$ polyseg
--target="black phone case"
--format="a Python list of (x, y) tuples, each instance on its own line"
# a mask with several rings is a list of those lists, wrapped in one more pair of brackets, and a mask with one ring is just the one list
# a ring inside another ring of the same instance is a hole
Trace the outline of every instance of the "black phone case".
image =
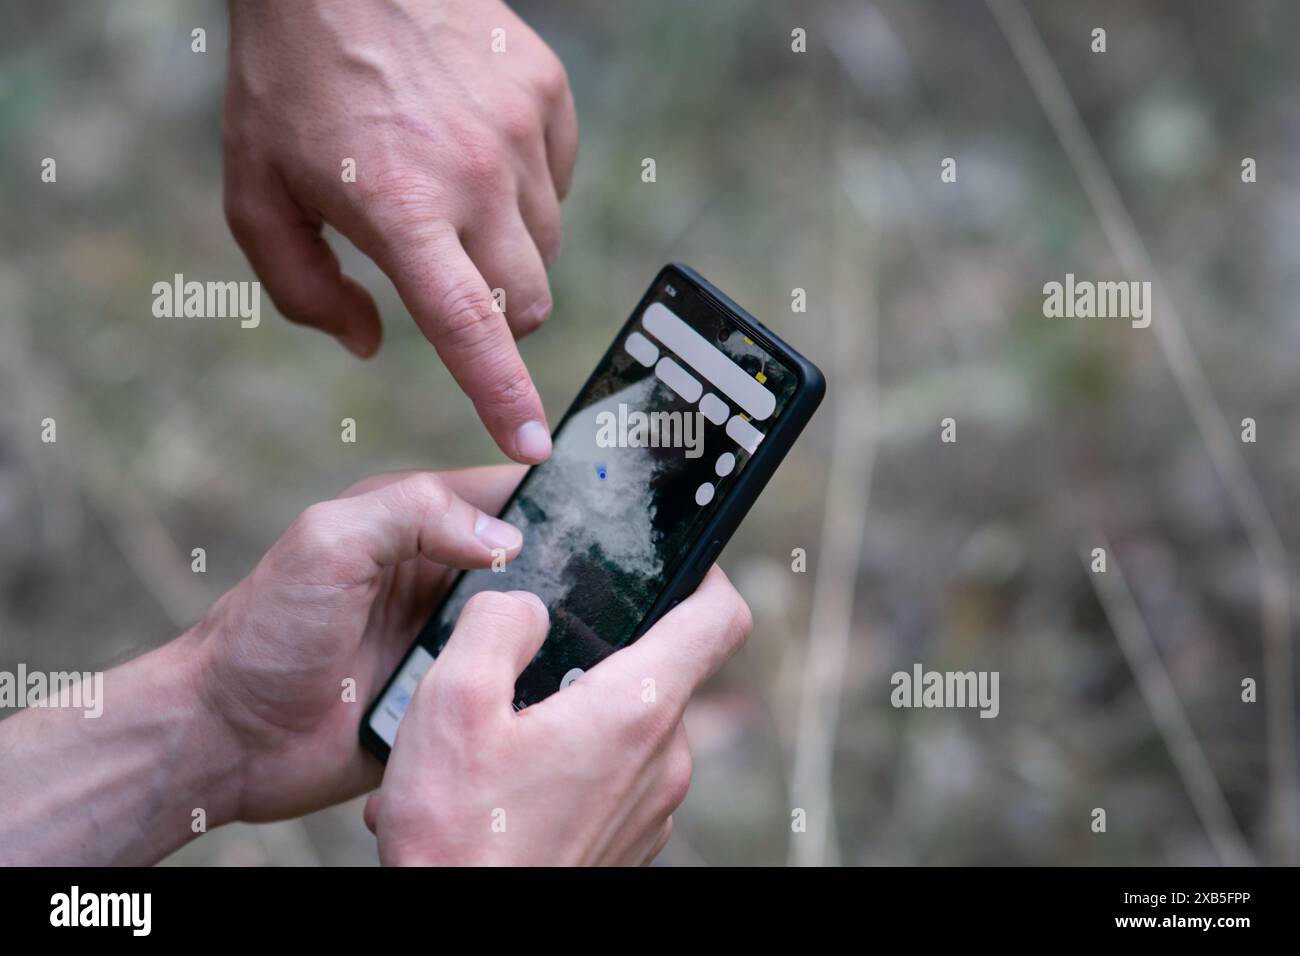
[[(715, 561), (825, 396), (825, 380), (820, 370), (764, 326), (719, 289), (688, 266), (672, 263), (661, 269), (581, 389), (554, 431), (558, 431), (571, 416), (580, 410), (577, 405), (624, 336), (627, 325), (643, 312), (663, 279), (671, 275), (689, 285), (793, 371), (799, 383), (794, 394), (754, 454), (750, 458), (718, 510), (700, 532), (662, 592), (632, 637), (633, 642), (677, 604), (691, 594)], [(365, 712), (359, 731), (363, 745), (385, 763), (391, 747), (372, 730), (370, 723), (373, 712), (410, 655), (409, 649)], [(503, 514), (513, 500), (513, 494), (502, 507)], [(448, 590), (449, 595), (459, 580), (458, 576)], [(441, 604), (432, 616), (441, 613)]]

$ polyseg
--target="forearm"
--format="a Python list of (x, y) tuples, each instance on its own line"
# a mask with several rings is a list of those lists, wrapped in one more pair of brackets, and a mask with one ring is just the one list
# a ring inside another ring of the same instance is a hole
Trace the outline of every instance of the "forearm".
[(0, 865), (31, 864), (152, 864), (196, 836), (195, 809), (203, 809), (207, 829), (231, 820), (235, 814), (239, 759), (237, 749), (209, 715), (193, 677), (201, 655), (197, 639), (189, 634), (104, 675), (102, 715), (94, 719), (77, 707), (31, 707), (0, 723)]

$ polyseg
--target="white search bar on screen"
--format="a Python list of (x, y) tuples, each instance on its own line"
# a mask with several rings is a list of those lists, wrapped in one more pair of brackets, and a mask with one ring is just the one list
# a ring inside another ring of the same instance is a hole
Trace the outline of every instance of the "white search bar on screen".
[(763, 421), (773, 413), (775, 406), (775, 396), (703, 336), (661, 303), (656, 302), (647, 307), (642, 317), (642, 324), (646, 330), (739, 406), (753, 419)]

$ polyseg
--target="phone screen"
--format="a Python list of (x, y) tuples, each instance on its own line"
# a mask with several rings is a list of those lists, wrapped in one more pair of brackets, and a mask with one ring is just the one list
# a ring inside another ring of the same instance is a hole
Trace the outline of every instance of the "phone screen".
[(461, 574), (372, 713), (371, 729), (390, 746), (414, 690), (448, 639), (467, 600), (481, 590), (526, 590), (537, 594), (550, 610), (550, 628), (546, 641), (516, 683), (516, 710), (545, 698), (636, 637), (645, 618), (799, 386), (797, 375), (746, 334), (736, 321), (681, 278), (670, 273), (662, 277), (628, 323), (554, 435), (552, 458), (530, 470), (501, 516), (523, 532), (523, 550), (511, 564)]

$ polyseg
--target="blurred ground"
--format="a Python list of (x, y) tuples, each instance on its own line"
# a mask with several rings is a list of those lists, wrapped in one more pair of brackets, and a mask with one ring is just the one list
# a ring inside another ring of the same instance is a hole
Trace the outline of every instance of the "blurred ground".
[[(756, 611), (754, 639), (689, 713), (696, 775), (665, 863), (1213, 863), (1219, 858), (1077, 553), (1105, 534), (1230, 811), (1229, 826), (1260, 860), (1276, 859), (1264, 707), (1239, 701), (1243, 676), (1265, 683), (1258, 556), (1152, 329), (1042, 317), (1042, 284), (1070, 272), (1093, 279), (1127, 276), (1042, 108), (988, 6), (976, 4), (566, 1), (517, 5), (568, 66), (583, 135), (562, 255), (552, 272), (555, 318), (522, 346), (554, 422), (660, 265), (671, 258), (693, 265), (829, 371), (829, 399), (721, 560)], [(352, 360), (333, 341), (265, 314), (261, 328), (153, 319), (151, 283), (172, 277), (253, 279), (220, 217), (220, 112), (226, 26), (221, 2), (58, 1), (0, 9), (0, 668), (97, 669), (169, 640), (245, 573), (299, 510), (367, 474), (396, 467), (465, 465), (500, 460), (470, 408), (375, 268), (348, 249), (344, 267), (381, 296), (387, 342), (369, 365)], [(1297, 294), (1300, 290), (1300, 58), (1300, 7), (1252, 0), (1242, 3), (1031, 3), (1028, 7), (1172, 299), (1239, 455), (1288, 553), (1300, 551)], [(297, 822), (215, 831), (174, 857), (195, 864), (373, 863), (375, 854), (356, 802)], [(919, 660), (929, 668), (1001, 671), (1001, 715), (892, 709), (888, 675)], [(836, 823), (823, 851), (791, 833), (791, 810), (831, 804)], [(40, 159), (59, 156), (58, 189), (39, 187)], [(1258, 421), (1258, 443), (1235, 443), (1243, 416)], [(190, 53), (189, 30), (206, 26), (210, 53)], [(58, 445), (39, 443), (39, 420), (58, 419)], [(958, 157), (959, 183), (940, 183), (939, 161)], [(358, 444), (339, 443), (339, 420), (358, 420)], [(193, 546), (207, 548), (207, 576), (188, 571)], [(1091, 808), (1108, 808), (1108, 833), (1089, 832)], [(958, 443), (940, 444), (939, 421), (958, 419)], [(1240, 182), (1241, 157), (1258, 160), (1259, 183)], [(1108, 28), (1108, 53), (1089, 52), (1094, 26)], [(658, 183), (640, 183), (642, 157), (656, 157)], [(808, 53), (790, 52), (791, 28), (808, 30)], [(792, 288), (808, 290), (808, 313), (791, 314)], [(790, 572), (794, 547), (808, 549), (808, 574)], [(1294, 593), (1295, 561), (1279, 566)]]

